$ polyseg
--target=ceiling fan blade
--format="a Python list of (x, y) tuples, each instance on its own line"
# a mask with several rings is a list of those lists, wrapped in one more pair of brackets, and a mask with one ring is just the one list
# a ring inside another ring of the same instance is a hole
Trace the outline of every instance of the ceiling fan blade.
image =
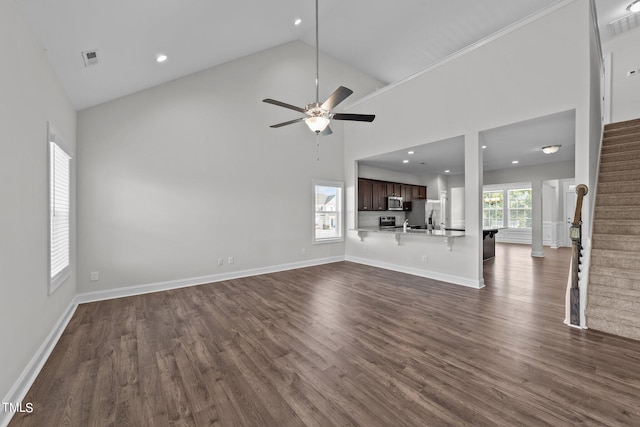
[(375, 115), (365, 114), (355, 114), (341, 113), (337, 113), (332, 115), (332, 119), (338, 120), (355, 121), (371, 122), (375, 119)]
[(296, 119), (281, 123), (269, 126), (272, 128), (277, 128), (292, 124), (296, 123), (305, 119), (306, 118), (300, 118)]
[(330, 111), (336, 106), (346, 99), (349, 96), (354, 92), (346, 87), (340, 86), (332, 93), (329, 97), (320, 107), (324, 109)]
[(272, 99), (266, 98), (268, 99), (263, 99), (263, 102), (286, 108), (303, 113), (307, 112), (306, 111), (305, 109), (289, 104)]
[(330, 127), (331, 126), (327, 126), (321, 133), (320, 131), (320, 135), (327, 136), (332, 134), (333, 133)]

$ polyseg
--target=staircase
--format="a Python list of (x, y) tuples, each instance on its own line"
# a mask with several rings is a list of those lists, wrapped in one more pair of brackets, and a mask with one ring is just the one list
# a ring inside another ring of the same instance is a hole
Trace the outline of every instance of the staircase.
[(640, 340), (640, 119), (605, 125), (594, 217), (590, 271), (586, 311), (587, 324), (589, 328), (633, 339)]

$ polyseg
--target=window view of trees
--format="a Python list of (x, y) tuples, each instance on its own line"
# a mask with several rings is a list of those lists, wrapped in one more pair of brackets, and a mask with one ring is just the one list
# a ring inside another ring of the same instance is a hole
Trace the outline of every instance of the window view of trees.
[(508, 228), (531, 228), (532, 224), (531, 188), (527, 189), (517, 189), (508, 191), (509, 208), (508, 221)]
[(503, 191), (485, 191), (483, 194), (483, 228), (487, 229), (496, 228), (501, 228), (504, 226), (503, 213), (504, 204), (503, 203)]
[(507, 228), (526, 229), (532, 227), (532, 195), (531, 188), (519, 188), (517, 189), (491, 190), (483, 192), (483, 228)]

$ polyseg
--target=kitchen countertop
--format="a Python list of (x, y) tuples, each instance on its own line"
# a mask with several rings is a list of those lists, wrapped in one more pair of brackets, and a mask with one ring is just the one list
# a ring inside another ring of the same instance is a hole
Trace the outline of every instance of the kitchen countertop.
[(406, 233), (404, 232), (402, 227), (391, 228), (369, 227), (360, 227), (353, 230), (360, 232), (375, 232), (379, 233), (402, 234), (422, 235), (426, 237), (430, 236), (451, 237), (465, 237), (465, 231), (451, 230), (438, 230), (416, 229), (407, 229)]

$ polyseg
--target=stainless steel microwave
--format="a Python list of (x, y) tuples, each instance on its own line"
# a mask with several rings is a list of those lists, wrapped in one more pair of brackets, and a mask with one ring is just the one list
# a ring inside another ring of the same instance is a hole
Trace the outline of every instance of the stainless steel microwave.
[(388, 196), (387, 199), (387, 210), (403, 210), (403, 199), (402, 197), (394, 196)]

